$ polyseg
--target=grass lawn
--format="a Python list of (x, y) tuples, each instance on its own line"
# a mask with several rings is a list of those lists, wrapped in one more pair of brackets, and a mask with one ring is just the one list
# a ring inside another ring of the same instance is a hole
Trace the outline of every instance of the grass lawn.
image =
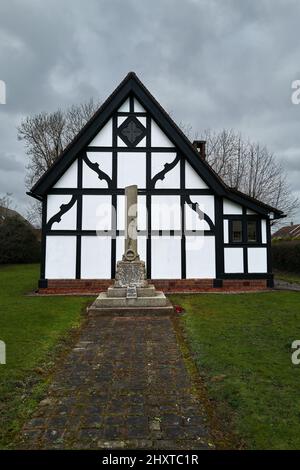
[(272, 292), (270, 293), (255, 293), (232, 295), (209, 294), (197, 295), (175, 295), (170, 298), (174, 303), (182, 305), (187, 311), (181, 319), (209, 396), (221, 420), (234, 431), (246, 449), (300, 449), (300, 366), (291, 365), (291, 344), (293, 340), (300, 339), (300, 292)]
[[(291, 364), (291, 342), (300, 338), (300, 292), (273, 292), (268, 293), (229, 295), (211, 294), (170, 296), (172, 301), (185, 307), (186, 312), (181, 319), (209, 396), (222, 423), (234, 431), (246, 449), (300, 449), (300, 367)], [(13, 448), (16, 434), (43, 394), (51, 377), (51, 370), (54, 358), (63, 353), (64, 345), (71, 341), (72, 333), (82, 322), (81, 311), (92, 298), (82, 297), (30, 297), (23, 294), (35, 288), (38, 277), (38, 265), (20, 265), (0, 267), (0, 340), (5, 341), (7, 348), (7, 365), (0, 365), (0, 448)]]
[(25, 292), (35, 289), (39, 275), (39, 267), (35, 265), (14, 265), (0, 268), (0, 340), (5, 341), (7, 350), (7, 365), (0, 365), (0, 448), (12, 447), (15, 434), (34, 407), (45, 389), (55, 354), (63, 351), (63, 343), (70, 341), (70, 331), (79, 326), (82, 320), (81, 311), (90, 299), (85, 297), (34, 297), (24, 296)]
[(300, 284), (300, 274), (296, 273), (292, 273), (276, 271), (275, 274), (275, 279), (282, 280), (287, 282)]

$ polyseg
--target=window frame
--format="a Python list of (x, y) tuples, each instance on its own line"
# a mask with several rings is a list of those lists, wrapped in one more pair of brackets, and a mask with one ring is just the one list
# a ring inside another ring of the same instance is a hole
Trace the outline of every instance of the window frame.
[[(232, 218), (228, 218), (228, 240), (230, 245), (240, 246), (243, 245), (262, 245), (261, 226), (261, 219), (256, 217), (254, 218), (250, 216), (245, 216), (241, 215), (236, 217), (236, 216)], [(234, 240), (233, 235), (233, 224), (238, 220), (241, 224), (241, 241)], [(255, 222), (256, 228), (256, 240), (249, 240), (248, 233), (248, 222)]]
[[(249, 219), (245, 221), (246, 225), (245, 232), (246, 238), (246, 242), (249, 244), (254, 244), (261, 243), (261, 238), (259, 228), (259, 220), (257, 219)], [(256, 239), (254, 240), (249, 240), (249, 236), (248, 225), (250, 223), (255, 223), (255, 227)]]
[[(241, 218), (229, 220), (229, 243), (235, 244), (239, 244), (243, 243), (243, 223), (242, 216)], [(241, 240), (237, 241), (238, 240), (234, 240), (233, 233), (233, 224), (236, 222), (240, 222), (241, 226)]]

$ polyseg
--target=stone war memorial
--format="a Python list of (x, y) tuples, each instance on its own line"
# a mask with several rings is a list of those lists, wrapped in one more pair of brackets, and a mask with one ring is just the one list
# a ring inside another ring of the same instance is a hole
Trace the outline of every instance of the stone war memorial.
[(43, 219), (42, 228), (42, 255), (39, 288), (39, 294), (80, 293), (99, 295), (93, 308), (127, 308), (133, 305), (145, 308), (170, 308), (162, 293), (267, 289), (273, 286), (270, 226), (273, 219), (283, 217), (281, 211), (227, 186), (210, 167), (206, 160), (205, 141), (190, 142), (180, 129), (135, 74), (130, 72), (62, 153), (52, 166), (31, 189), (29, 195), (42, 202)]
[(90, 313), (107, 313), (132, 314), (136, 313), (165, 314), (172, 313), (173, 309), (171, 304), (162, 291), (156, 290), (153, 284), (148, 283), (146, 276), (145, 262), (141, 260), (138, 253), (137, 232), (137, 197), (138, 193), (137, 186), (133, 185), (125, 188), (125, 214), (126, 215), (124, 252), (122, 259), (117, 262), (116, 277), (113, 287), (109, 287), (106, 292), (100, 294), (92, 306), (88, 309)]

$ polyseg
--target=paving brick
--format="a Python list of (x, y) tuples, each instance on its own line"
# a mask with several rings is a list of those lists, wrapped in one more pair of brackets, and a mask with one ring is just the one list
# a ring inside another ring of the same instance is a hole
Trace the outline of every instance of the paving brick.
[(143, 448), (163, 449), (207, 448), (210, 441), (207, 419), (203, 405), (194, 394), (194, 387), (185, 366), (175, 335), (172, 322), (169, 317), (105, 317), (90, 318), (83, 328), (76, 345), (58, 366), (46, 398), (40, 404), (33, 417), (25, 425), (21, 435), (20, 448), (48, 449)]

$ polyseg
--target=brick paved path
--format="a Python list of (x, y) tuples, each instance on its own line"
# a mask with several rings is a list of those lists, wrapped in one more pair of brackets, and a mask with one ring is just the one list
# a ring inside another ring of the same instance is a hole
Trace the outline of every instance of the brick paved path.
[(107, 318), (96, 317), (90, 318), (82, 330), (79, 340), (74, 348), (58, 368), (46, 398), (40, 403), (34, 417), (23, 427), (21, 448), (110, 448), (197, 449), (208, 448), (212, 446), (205, 420), (205, 412), (192, 392), (192, 385), (183, 360), (175, 335), (171, 319), (167, 317), (113, 317)]

